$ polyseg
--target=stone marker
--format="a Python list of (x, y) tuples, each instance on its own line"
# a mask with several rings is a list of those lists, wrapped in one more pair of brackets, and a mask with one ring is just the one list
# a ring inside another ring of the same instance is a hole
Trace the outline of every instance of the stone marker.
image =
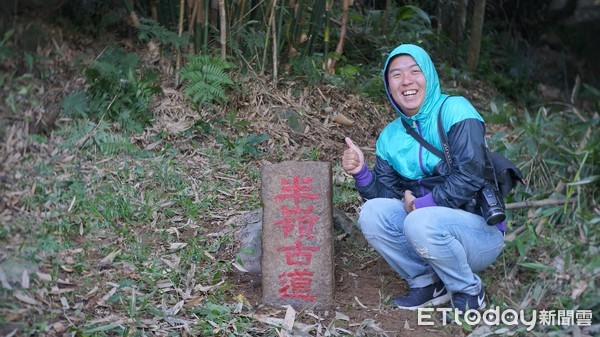
[(273, 305), (290, 305), (299, 311), (306, 308), (323, 309), (332, 306), (334, 293), (332, 203), (331, 164), (323, 162), (289, 162), (267, 165), (262, 168), (262, 192), (263, 214), (262, 249), (261, 263), (262, 267), (262, 296), (265, 303)]

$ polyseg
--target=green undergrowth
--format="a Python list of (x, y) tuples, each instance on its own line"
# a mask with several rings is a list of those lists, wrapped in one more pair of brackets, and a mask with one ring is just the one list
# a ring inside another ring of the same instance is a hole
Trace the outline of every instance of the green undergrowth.
[[(524, 310), (527, 317), (545, 310), (555, 313), (558, 322), (559, 311), (569, 310), (574, 313), (582, 309), (592, 314), (591, 324), (597, 324), (600, 313), (600, 293), (598, 287), (600, 277), (599, 230), (600, 215), (598, 205), (600, 201), (598, 160), (600, 145), (600, 140), (595, 131), (599, 121), (597, 112), (600, 104), (599, 91), (587, 86), (580, 94), (593, 96), (594, 108), (582, 113), (576, 106), (563, 104), (542, 106), (535, 111), (525, 112), (520, 117), (511, 112), (507, 117), (511, 126), (507, 132), (496, 132), (491, 140), (491, 146), (516, 161), (525, 175), (526, 186), (520, 185), (508, 199), (508, 204), (521, 205), (507, 210), (509, 229), (507, 233), (506, 248), (492, 269), (484, 273), (488, 292), (492, 295), (492, 304), (505, 309)], [(586, 326), (569, 327), (559, 324), (543, 325), (538, 322), (535, 331), (552, 335), (570, 335), (572, 328), (592, 332), (597, 328)], [(522, 327), (515, 330), (525, 336), (530, 333)], [(541, 202), (536, 205), (525, 205), (524, 202)]]
[[(32, 308), (24, 317), (32, 321), (16, 321), (22, 335), (41, 335), (49, 325), (62, 315), (62, 310), (42, 302), (38, 292), (47, 292), (59, 279), (76, 283), (74, 290), (60, 295), (49, 295), (49, 304), (62, 298), (72, 306), (83, 306), (69, 314), (73, 323), (67, 330), (79, 336), (114, 335), (140, 335), (149, 322), (167, 327), (173, 322), (190, 324), (192, 334), (205, 335), (215, 327), (206, 322), (225, 323), (240, 329), (248, 319), (232, 313), (238, 303), (229, 289), (231, 285), (227, 277), (235, 260), (217, 258), (234, 240), (223, 222), (240, 210), (258, 207), (258, 198), (247, 196), (258, 183), (257, 166), (246, 162), (239, 153), (205, 149), (198, 144), (188, 150), (197, 154), (191, 157), (167, 145), (148, 151), (130, 142), (128, 135), (116, 132), (104, 123), (79, 120), (56, 131), (57, 154), (46, 158), (28, 158), (29, 165), (21, 165), (15, 190), (23, 192), (20, 215), (1, 225), (0, 240), (6, 244), (6, 260), (23, 259), (39, 266), (39, 270), (50, 275), (49, 283), (41, 281), (32, 273), (32, 287), (22, 290), (43, 309), (38, 312)], [(21, 306), (11, 301), (13, 290), (2, 289), (0, 293), (2, 310), (10, 310)], [(196, 297), (200, 307), (183, 308), (179, 303), (186, 293), (188, 299)], [(96, 321), (111, 314), (113, 319), (106, 321)], [(95, 302), (101, 306), (89, 307), (82, 304)], [(90, 292), (95, 293), (86, 301), (82, 299)], [(106, 315), (99, 312), (102, 308), (107, 310)]]

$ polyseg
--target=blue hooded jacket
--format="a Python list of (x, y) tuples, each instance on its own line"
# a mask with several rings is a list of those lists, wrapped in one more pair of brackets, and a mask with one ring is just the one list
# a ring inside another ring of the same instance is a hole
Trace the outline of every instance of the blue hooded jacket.
[[(427, 150), (407, 132), (402, 123), (402, 118), (426, 140), (438, 149), (442, 148), (437, 126), (437, 117), (442, 103), (449, 95), (442, 94), (438, 74), (430, 57), (423, 49), (415, 45), (403, 44), (394, 49), (388, 57), (384, 65), (383, 74), (387, 96), (399, 117), (384, 128), (376, 142), (376, 162), (372, 172), (374, 177), (367, 186), (356, 186), (362, 197), (366, 199), (385, 197), (402, 199), (405, 190), (411, 190), (416, 197), (415, 204), (427, 206), (437, 205), (455, 208), (461, 208), (477, 213), (473, 206), (472, 201), (485, 182), (484, 173), (492, 168), (486, 157), (485, 130), (483, 119), (470, 102), (460, 96), (454, 96), (447, 99), (443, 106), (442, 120), (444, 129), (448, 137), (454, 170), (450, 170), (446, 162)], [(387, 69), (392, 60), (399, 55), (410, 55), (416, 62), (425, 76), (426, 95), (422, 106), (414, 116), (406, 117), (389, 92), (387, 77)]]

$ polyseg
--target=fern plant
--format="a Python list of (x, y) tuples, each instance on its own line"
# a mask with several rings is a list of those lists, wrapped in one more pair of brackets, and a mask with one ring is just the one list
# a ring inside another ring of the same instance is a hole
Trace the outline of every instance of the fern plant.
[(83, 119), (79, 119), (69, 126), (58, 131), (57, 135), (63, 137), (61, 147), (67, 149), (79, 149), (87, 151), (93, 151), (103, 155), (114, 155), (120, 153), (133, 153), (138, 148), (130, 142), (128, 137), (118, 133), (111, 132), (111, 125), (106, 121), (100, 121), (96, 123), (92, 121)]
[(322, 56), (308, 56), (304, 57), (293, 57), (289, 59), (290, 63), (290, 75), (295, 77), (304, 79), (308, 85), (314, 85), (318, 83), (322, 78), (324, 72), (321, 67), (322, 65)]
[(190, 98), (194, 104), (207, 105), (217, 103), (227, 103), (226, 89), (232, 87), (234, 84), (226, 70), (232, 68), (232, 64), (220, 58), (204, 55), (190, 57), (186, 65), (181, 71), (181, 78), (186, 87), (185, 92), (186, 96)]
[(153, 115), (149, 108), (151, 97), (160, 91), (158, 84), (158, 75), (151, 70), (143, 69), (138, 69), (138, 57), (128, 53), (119, 48), (114, 48), (106, 51), (86, 68), (84, 72), (89, 86), (85, 94), (85, 101), (87, 107), (74, 109), (74, 103), (82, 103), (81, 93), (74, 97), (69, 96), (63, 103), (63, 109), (75, 115), (86, 115), (91, 118), (100, 119), (105, 118), (110, 121), (117, 122), (123, 129), (137, 132), (141, 132), (145, 126), (151, 122)]
[(172, 46), (176, 48), (187, 45), (188, 41), (188, 35), (186, 31), (180, 38), (177, 33), (169, 30), (161, 25), (157, 22), (149, 18), (145, 18), (141, 17), (140, 20), (140, 25), (136, 27), (138, 38), (143, 41), (148, 41), (152, 39), (156, 39), (161, 43), (166, 46)]

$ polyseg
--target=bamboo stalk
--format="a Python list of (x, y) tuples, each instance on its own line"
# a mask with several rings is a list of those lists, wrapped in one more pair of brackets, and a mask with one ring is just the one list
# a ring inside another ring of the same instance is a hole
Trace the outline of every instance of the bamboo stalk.
[(301, 23), (300, 18), (300, 13), (301, 9), (300, 5), (294, 0), (290, 0), (290, 7), (292, 11), (292, 18), (293, 18), (288, 27), (288, 56), (296, 56), (296, 46), (298, 31), (298, 27)]
[(304, 55), (309, 56), (313, 56), (313, 47), (315, 43), (318, 34), (317, 33), (320, 29), (323, 19), (323, 13), (326, 7), (325, 0), (316, 0), (312, 11), (308, 37), (309, 37), (308, 43)]
[(285, 3), (286, 2), (282, 1), (279, 6), (277, 24), (276, 29), (277, 27), (277, 51), (278, 55), (280, 54), (280, 50), (282, 45), (281, 38), (282, 40), (283, 23), (283, 19), (284, 19), (283, 15), (285, 11)]
[[(175, 78), (175, 87), (179, 87), (179, 75), (181, 64), (181, 46), (177, 45), (176, 61)], [(180, 0), (179, 17), (178, 32), (178, 36), (180, 39), (183, 33), (183, 21), (185, 5), (185, 0)]]
[(156, 5), (157, 0), (151, 0), (150, 7), (150, 15), (153, 20), (158, 21), (158, 13)]
[(191, 13), (188, 18), (188, 34), (189, 34), (188, 38), (188, 42), (195, 40), (195, 32), (194, 28), (196, 23), (198, 8), (199, 4), (198, 1), (194, 1)]
[(225, 4), (225, 0), (219, 0), (220, 23), (220, 34), (221, 52), (221, 56), (225, 61), (226, 57), (226, 44), (227, 24), (226, 17)]
[(247, 0), (242, 0), (240, 1), (239, 12), (238, 21), (238, 25), (241, 24), (243, 17), (245, 14), (245, 10), (247, 2)]
[(205, 53), (208, 51), (208, 42), (209, 22), (210, 4), (211, 0), (203, 0), (204, 2), (204, 26), (203, 45), (203, 49)]
[(324, 37), (323, 42), (324, 46), (323, 57), (323, 70), (327, 69), (327, 63), (329, 51), (329, 47), (330, 25), (331, 10), (333, 5), (333, 0), (327, 0), (326, 4), (325, 13), (325, 20)]
[[(336, 57), (342, 56), (346, 36), (347, 32), (347, 27), (349, 7), (349, 0), (343, 0), (342, 15), (342, 21), (340, 33), (340, 37), (335, 51)], [(334, 73), (335, 66), (337, 62), (335, 58), (330, 58), (328, 61), (328, 66), (327, 70), (330, 74)]]
[(262, 59), (261, 73), (264, 73), (266, 67), (267, 61), (267, 56), (269, 45), (269, 32), (270, 34), (273, 27), (272, 28), (272, 23), (274, 14), (272, 10), (271, 10), (273, 7), (273, 3), (277, 0), (271, 0), (267, 9), (267, 15), (269, 19), (266, 25), (265, 40)]
[(202, 41), (201, 26), (205, 20), (204, 7), (204, 0), (196, 0), (196, 5), (197, 9), (196, 12), (196, 16), (194, 20), (195, 25), (194, 26), (194, 53), (199, 53)]
[(273, 68), (273, 73), (272, 77), (274, 86), (276, 85), (278, 78), (278, 56), (277, 47), (278, 49), (277, 40), (277, 33), (275, 16), (276, 10), (277, 0), (273, 0), (272, 5), (270, 18), (269, 20), (272, 26), (271, 28), (272, 32), (273, 46), (272, 58)]
[(137, 28), (140, 24), (139, 18), (138, 17), (134, 10), (134, 7), (133, 0), (124, 0), (124, 2), (125, 6), (130, 18), (132, 26)]

